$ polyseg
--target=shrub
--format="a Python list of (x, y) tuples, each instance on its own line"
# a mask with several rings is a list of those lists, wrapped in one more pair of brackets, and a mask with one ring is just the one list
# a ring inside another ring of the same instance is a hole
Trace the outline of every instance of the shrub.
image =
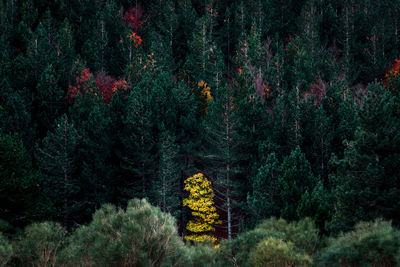
[(13, 248), (6, 237), (5, 238), (1, 232), (0, 234), (0, 266), (6, 266), (6, 265), (12, 256), (13, 254)]
[(283, 234), (281, 233), (270, 232), (262, 229), (255, 229), (250, 231), (239, 234), (237, 237), (230, 241), (227, 240), (222, 242), (218, 251), (218, 255), (217, 260), (220, 266), (229, 266), (236, 265), (245, 267), (246, 266), (254, 266), (254, 264), (249, 257), (250, 252), (255, 249), (259, 242), (265, 240), (269, 237), (277, 237), (275, 238), (283, 237)]
[[(253, 230), (240, 234), (231, 241), (226, 241), (222, 242), (217, 254), (217, 259), (216, 261), (218, 266), (254, 266), (265, 261), (292, 262), (296, 262), (296, 264), (305, 265), (310, 263), (311, 259), (310, 255), (314, 252), (319, 241), (318, 230), (312, 220), (308, 218), (295, 222), (288, 223), (286, 220), (272, 217), (259, 225)], [(262, 259), (260, 253), (268, 249), (275, 249), (274, 254), (271, 256), (276, 258), (269, 258), (266, 256)], [(248, 257), (251, 253), (254, 257)]]
[(328, 246), (322, 250), (318, 258), (319, 266), (393, 266), (400, 265), (399, 257), (400, 253), (400, 232), (391, 226), (391, 222), (377, 220), (372, 222), (362, 222), (356, 225), (355, 230), (350, 232), (340, 234), (337, 238), (331, 238), (328, 242)]
[(256, 266), (307, 266), (312, 263), (311, 258), (304, 252), (297, 251), (293, 243), (289, 241), (287, 242), (277, 238), (270, 237), (267, 239), (262, 241), (257, 245), (256, 249), (251, 252), (250, 257), (255, 267)]
[(314, 253), (317, 247), (319, 241), (318, 230), (314, 223), (310, 218), (306, 218), (296, 222), (291, 222), (289, 223), (285, 220), (281, 218), (279, 219), (272, 217), (259, 225), (256, 229), (262, 229), (271, 232), (279, 233), (283, 234), (283, 240), (292, 242), (296, 248), (303, 250), (310, 255)]
[(203, 243), (196, 243), (195, 245), (191, 245), (187, 244), (187, 245), (181, 247), (179, 255), (172, 261), (166, 263), (165, 266), (180, 266), (184, 267), (188, 266), (197, 267), (204, 267), (215, 266), (216, 254), (216, 250), (213, 243), (211, 241)]
[(17, 239), (16, 246), (16, 253), (17, 261), (21, 261), (25, 265), (48, 266), (57, 266), (59, 260), (58, 253), (64, 245), (65, 239), (67, 232), (60, 224), (51, 222), (44, 222), (40, 223), (35, 223), (30, 225), (25, 228), (23, 236)]
[(92, 222), (89, 225), (78, 228), (71, 238), (70, 245), (64, 252), (64, 258), (67, 259), (66, 265), (77, 266), (88, 266), (92, 265), (101, 266), (158, 266), (162, 264), (173, 260), (178, 262), (183, 244), (178, 235), (174, 218), (169, 214), (162, 213), (159, 208), (151, 206), (146, 200), (142, 200), (134, 199), (128, 203), (127, 210), (117, 209), (111, 205), (105, 205), (94, 214)]

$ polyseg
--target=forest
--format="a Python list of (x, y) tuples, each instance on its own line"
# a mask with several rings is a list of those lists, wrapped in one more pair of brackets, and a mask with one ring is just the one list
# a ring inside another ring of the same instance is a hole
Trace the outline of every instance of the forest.
[(0, 0), (0, 266), (344, 266), (400, 266), (400, 0), (104, 0)]

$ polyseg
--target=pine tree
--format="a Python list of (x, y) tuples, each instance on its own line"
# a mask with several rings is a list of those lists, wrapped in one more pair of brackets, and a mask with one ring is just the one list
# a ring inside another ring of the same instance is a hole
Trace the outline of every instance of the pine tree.
[(232, 89), (226, 88), (221, 88), (217, 97), (210, 103), (209, 110), (205, 119), (205, 136), (206, 146), (204, 154), (205, 164), (205, 168), (210, 175), (213, 175), (217, 192), (218, 198), (222, 199), (222, 204), (220, 208), (226, 213), (226, 227), (228, 234), (228, 239), (231, 239), (233, 234), (234, 220), (238, 218), (233, 215), (235, 203), (234, 199), (235, 193), (235, 188), (239, 187), (237, 176), (240, 171), (240, 166), (239, 162), (241, 159), (239, 151), (240, 145), (242, 141), (237, 131), (239, 125), (233, 100)]
[(170, 131), (165, 130), (165, 126), (163, 124), (161, 127), (161, 132), (159, 140), (159, 152), (160, 156), (158, 170), (158, 176), (155, 185), (155, 189), (157, 196), (156, 201), (163, 212), (168, 212), (174, 215), (179, 215), (180, 212), (179, 207), (179, 193), (176, 189), (179, 185), (179, 171), (178, 166), (176, 161), (177, 159), (178, 146), (175, 143), (175, 136), (171, 135)]
[(39, 82), (37, 86), (37, 99), (39, 107), (36, 113), (38, 117), (36, 121), (39, 121), (39, 127), (44, 133), (51, 129), (54, 121), (59, 115), (62, 105), (64, 95), (64, 91), (58, 85), (59, 79), (56, 75), (54, 67), (50, 64), (44, 71), (41, 76)]
[(273, 216), (280, 216), (280, 211), (278, 203), (279, 201), (279, 190), (278, 185), (279, 167), (279, 163), (274, 152), (268, 155), (268, 156), (263, 166), (260, 167), (256, 176), (253, 181), (253, 194), (249, 197), (250, 207), (254, 217), (255, 217), (255, 223), (259, 222), (263, 219)]
[(0, 84), (1, 95), (0, 96), (1, 118), (0, 126), (5, 133), (17, 133), (22, 139), (25, 146), (32, 146), (34, 142), (35, 134), (35, 125), (33, 125), (31, 114), (32, 109), (31, 104), (25, 96), (27, 90), (25, 89), (20, 91), (12, 89), (7, 79), (4, 79)]
[(41, 185), (38, 179), (38, 172), (33, 168), (31, 158), (27, 150), (25, 149), (21, 140), (17, 134), (6, 134), (0, 128), (0, 193), (0, 219), (6, 221), (15, 227), (22, 227), (31, 222), (40, 218), (45, 215), (46, 204), (44, 200), (41, 196)]
[(39, 24), (35, 30), (28, 46), (28, 61), (27, 66), (29, 70), (28, 76), (29, 75), (32, 83), (35, 84), (34, 81), (38, 80), (40, 76), (45, 69), (49, 64), (57, 61), (57, 55), (60, 55), (61, 50), (57, 49), (57, 28), (54, 19), (52, 18), (50, 10), (47, 10), (43, 16)]
[(80, 201), (81, 208), (85, 210), (86, 214), (83, 213), (79, 216), (83, 219), (90, 219), (92, 213), (104, 203), (112, 202), (114, 197), (113, 192), (118, 180), (112, 158), (113, 146), (115, 142), (112, 138), (112, 129), (110, 116), (108, 112), (108, 106), (99, 95), (96, 91), (94, 94), (87, 94), (85, 97), (81, 96), (76, 97), (75, 103), (71, 110), (71, 116), (80, 138), (80, 144), (77, 149), (77, 153), (80, 157), (79, 172), (75, 175), (79, 176), (80, 186), (82, 194), (74, 197)]
[(99, 13), (99, 17), (96, 22), (91, 31), (91, 37), (86, 40), (82, 47), (82, 54), (83, 58), (87, 61), (89, 68), (96, 72), (99, 71), (107, 66), (106, 58), (109, 53), (108, 40), (108, 35), (104, 19), (100, 17)]
[(155, 107), (153, 105), (154, 96), (149, 84), (150, 84), (152, 77), (147, 71), (144, 78), (133, 88), (129, 96), (127, 113), (124, 121), (125, 131), (121, 137), (121, 140), (124, 147), (120, 154), (121, 158), (122, 168), (127, 171), (127, 178), (122, 185), (123, 195), (126, 195), (128, 201), (134, 196), (140, 196), (144, 198), (149, 197), (150, 186), (149, 185), (154, 176), (156, 169), (156, 157), (155, 153), (156, 137), (153, 131), (155, 127), (154, 115), (153, 111)]
[(73, 124), (69, 122), (67, 117), (64, 115), (57, 120), (55, 130), (47, 134), (38, 150), (37, 156), (41, 167), (42, 175), (42, 183), (45, 188), (44, 193), (53, 206), (54, 217), (63, 222), (64, 227), (69, 227), (75, 218), (79, 203), (77, 203), (75, 197), (80, 190), (80, 186), (79, 182), (76, 178), (75, 173), (78, 158), (77, 149), (80, 138)]
[[(189, 87), (182, 82), (176, 82), (171, 90), (170, 96), (173, 96), (173, 102), (168, 105), (174, 110), (169, 117), (174, 118), (176, 126), (174, 127), (169, 127), (170, 131), (175, 132), (176, 141), (175, 142), (178, 146), (178, 150), (176, 156), (176, 163), (178, 168), (179, 188), (184, 188), (184, 180), (196, 171), (196, 165), (200, 157), (199, 152), (202, 140), (199, 136), (202, 136), (203, 132), (203, 128), (197, 117), (198, 103)], [(185, 235), (186, 213), (182, 205), (185, 192), (181, 191), (178, 193), (181, 205), (180, 209), (181, 211), (178, 223), (181, 232)], [(168, 125), (173, 126), (170, 119)]]
[(201, 81), (203, 81), (209, 84), (213, 90), (217, 90), (220, 86), (222, 78), (223, 62), (222, 52), (210, 38), (210, 33), (206, 18), (202, 17), (196, 21), (196, 26), (193, 32), (193, 37), (189, 44), (190, 51), (185, 64), (185, 70), (190, 76), (196, 84)]
[(284, 218), (291, 219), (298, 219), (297, 210), (303, 195), (306, 191), (311, 192), (317, 184), (318, 180), (314, 176), (311, 170), (311, 166), (305, 157), (298, 146), (296, 149), (292, 151), (290, 155), (285, 158), (279, 168), (279, 174), (277, 177), (277, 193), (280, 197), (279, 198), (280, 215)]
[(344, 4), (343, 13), (340, 19), (342, 26), (341, 34), (339, 34), (339, 38), (338, 42), (343, 46), (343, 70), (347, 84), (352, 84), (353, 80), (357, 78), (358, 73), (357, 72), (357, 68), (355, 71), (354, 69), (356, 65), (354, 63), (354, 55), (353, 51), (355, 44), (355, 34), (354, 30), (355, 18), (354, 12), (352, 10), (353, 1), (345, 1)]
[(49, 63), (54, 65), (55, 76), (59, 77), (58, 85), (62, 87), (63, 86), (68, 83), (71, 77), (70, 76), (76, 55), (75, 46), (76, 46), (74, 36), (73, 25), (72, 27), (71, 22), (65, 19), (60, 26), (58, 30), (54, 46), (55, 45), (57, 53), (57, 59)]
[(345, 152), (343, 159), (337, 160), (337, 173), (330, 178), (335, 182), (336, 187), (334, 191), (337, 199), (334, 223), (338, 229), (348, 229), (361, 220), (369, 220), (379, 217), (390, 219), (397, 223), (399, 222), (399, 176), (397, 171), (399, 164), (399, 133), (398, 126), (400, 125), (398, 117), (394, 116), (394, 99), (390, 93), (377, 83), (372, 83), (367, 88), (367, 95), (357, 107), (359, 125), (355, 132), (354, 140), (344, 140)]
[(155, 29), (153, 30), (157, 33), (157, 37), (153, 39), (158, 39), (158, 48), (162, 51), (158, 56), (159, 60), (163, 60), (162, 65), (166, 71), (171, 71), (175, 70), (175, 60), (173, 56), (176, 45), (177, 47), (176, 33), (177, 29), (179, 25), (179, 20), (175, 3), (171, 0), (167, 0), (166, 2), (155, 3), (152, 8), (152, 12), (155, 12), (157, 15), (152, 23)]
[(193, 234), (184, 236), (186, 240), (190, 240), (198, 242), (203, 242), (207, 240), (211, 240), (215, 243), (217, 240), (213, 233), (215, 230), (215, 225), (220, 224), (219, 216), (214, 205), (214, 193), (211, 187), (211, 183), (201, 172), (190, 177), (185, 180), (185, 190), (191, 194), (187, 198), (183, 200), (183, 204), (192, 210), (192, 215), (194, 218), (188, 222), (187, 229)]

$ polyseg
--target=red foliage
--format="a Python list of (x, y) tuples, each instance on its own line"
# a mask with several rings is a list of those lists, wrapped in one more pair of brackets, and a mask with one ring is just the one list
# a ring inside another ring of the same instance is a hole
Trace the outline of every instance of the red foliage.
[(134, 31), (134, 32), (138, 32), (140, 29), (143, 23), (143, 16), (144, 14), (141, 5), (137, 5), (136, 7), (133, 7), (129, 9), (125, 12), (124, 17), (123, 17), (127, 25), (130, 25)]
[(106, 104), (110, 102), (113, 95), (117, 90), (121, 89), (126, 90), (128, 87), (127, 82), (124, 80), (117, 80), (117, 81), (112, 77), (108, 75), (103, 71), (100, 71), (96, 76), (95, 81), (96, 79), (96, 87), (98, 87), (101, 94)]
[[(114, 93), (119, 89), (127, 90), (128, 86), (126, 80), (120, 80), (116, 81), (112, 76), (107, 75), (105, 71), (101, 71), (95, 75), (95, 86), (99, 89), (100, 95), (104, 100), (105, 103), (109, 103)], [(71, 104), (79, 92), (81, 95), (85, 96), (88, 92), (92, 92), (93, 90), (92, 86), (89, 82), (92, 76), (89, 70), (86, 68), (81, 71), (79, 76), (75, 79), (76, 85), (69, 85), (68, 96), (69, 101)], [(97, 94), (95, 91), (94, 95), (97, 96)]]
[(96, 83), (96, 87), (99, 88), (100, 93), (106, 103), (109, 103), (111, 99), (114, 92), (113, 91), (114, 84), (115, 80), (114, 78), (106, 74), (105, 71), (101, 71), (96, 75), (95, 79)]
[[(76, 84), (73, 86), (74, 85), (69, 85), (68, 96), (69, 101), (72, 102), (75, 98), (78, 93), (78, 92), (82, 94), (84, 96), (87, 90), (88, 84), (87, 84), (91, 77), (92, 76), (89, 70), (90, 69), (85, 68), (81, 70), (80, 74), (75, 80)], [(90, 91), (93, 89), (89, 89)]]

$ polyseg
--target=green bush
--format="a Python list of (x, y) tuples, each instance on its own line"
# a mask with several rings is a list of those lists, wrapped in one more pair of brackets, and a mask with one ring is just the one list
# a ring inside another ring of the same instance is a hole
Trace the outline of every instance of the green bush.
[(216, 248), (215, 250), (214, 245), (211, 241), (210, 243), (200, 243), (193, 245), (188, 245), (180, 247), (180, 252), (178, 256), (171, 261), (165, 263), (164, 266), (179, 266), (184, 267), (188, 266), (197, 267), (204, 267), (215, 266), (216, 256)]
[(333, 238), (328, 241), (328, 246), (322, 250), (318, 258), (318, 266), (400, 266), (400, 232), (391, 226), (391, 222), (377, 220), (372, 222), (362, 222), (356, 225), (355, 230), (350, 232), (340, 234), (337, 238)]
[(0, 234), (0, 266), (6, 266), (6, 265), (12, 256), (13, 254), (13, 248), (6, 237), (5, 238), (1, 232)]
[[(254, 266), (261, 262), (272, 260), (265, 257), (261, 259), (260, 253), (266, 249), (276, 249), (276, 260), (284, 262), (296, 262), (299, 264), (309, 264), (311, 261), (310, 255), (314, 253), (319, 242), (318, 230), (312, 220), (308, 218), (295, 222), (288, 223), (286, 220), (273, 217), (258, 225), (254, 230), (239, 234), (236, 238), (231, 241), (226, 241), (222, 242), (217, 254), (217, 266)], [(277, 240), (281, 240), (281, 244), (277, 244)], [(280, 251), (283, 247), (287, 251)], [(254, 257), (248, 257), (251, 253)], [(279, 255), (280, 252), (284, 254)], [(265, 243), (268, 239), (269, 241)], [(282, 245), (282, 247), (277, 246)]]
[(17, 239), (16, 244), (16, 253), (17, 261), (21, 262), (23, 265), (46, 266), (59, 266), (59, 252), (62, 248), (64, 244), (67, 232), (60, 224), (51, 222), (43, 222), (41, 223), (35, 223), (30, 225), (25, 228), (23, 236)]
[(309, 266), (312, 262), (310, 256), (303, 252), (297, 251), (293, 243), (289, 241), (287, 242), (277, 238), (270, 237), (267, 239), (262, 241), (257, 245), (256, 249), (251, 252), (250, 257), (255, 267), (256, 266)]
[(183, 243), (178, 236), (174, 218), (169, 214), (162, 213), (159, 208), (151, 206), (146, 200), (141, 200), (135, 199), (130, 201), (126, 210), (118, 209), (111, 205), (105, 205), (94, 214), (92, 222), (88, 226), (84, 226), (77, 229), (70, 239), (70, 243), (63, 253), (66, 265), (75, 266), (158, 266), (173, 261), (179, 261), (180, 254), (181, 256)]
[(230, 241), (227, 240), (222, 242), (218, 250), (217, 261), (219, 266), (229, 266), (236, 265), (245, 267), (246, 266), (254, 266), (254, 264), (249, 257), (250, 252), (255, 249), (259, 242), (265, 240), (269, 237), (277, 237), (275, 238), (283, 237), (282, 233), (271, 232), (261, 229), (255, 229), (250, 231), (242, 233)]
[(296, 248), (303, 250), (310, 255), (314, 253), (317, 247), (319, 242), (318, 229), (310, 218), (306, 218), (296, 222), (288, 222), (282, 218), (278, 219), (273, 217), (258, 225), (256, 229), (262, 229), (271, 232), (279, 233), (283, 234), (283, 240), (292, 242)]

